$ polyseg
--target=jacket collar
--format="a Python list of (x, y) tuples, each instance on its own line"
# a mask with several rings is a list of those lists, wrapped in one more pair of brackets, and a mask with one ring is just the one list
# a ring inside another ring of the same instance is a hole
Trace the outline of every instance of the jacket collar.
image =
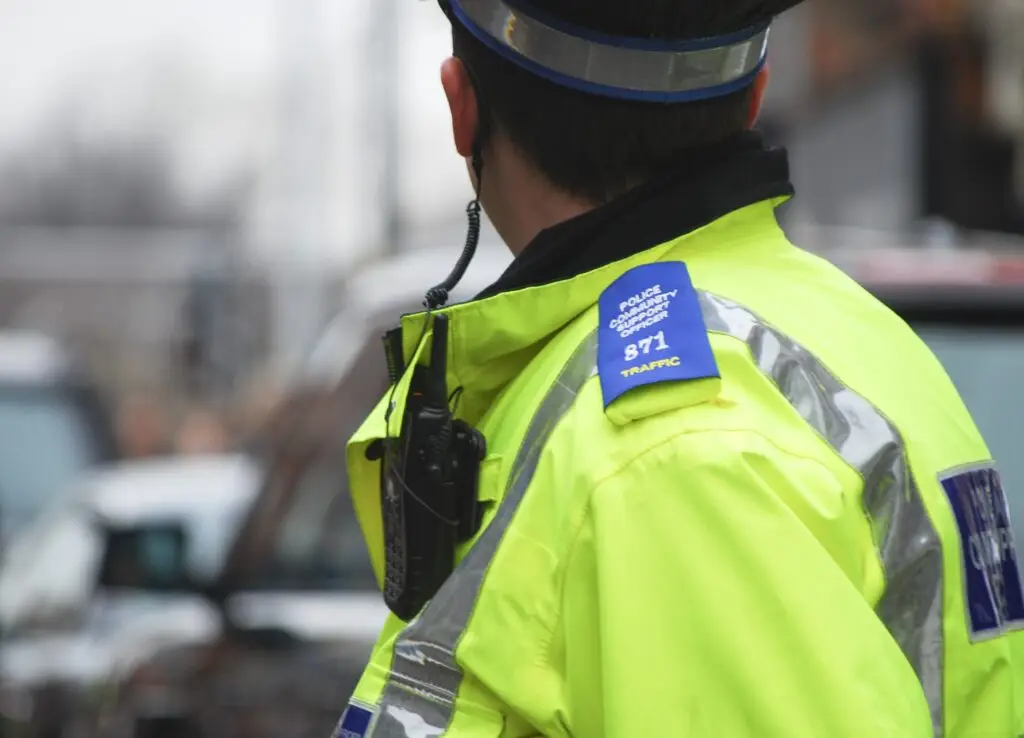
[(750, 131), (713, 147), (704, 149), (682, 161), (663, 178), (634, 190), (606, 205), (543, 231), (520, 254), (497, 281), (477, 296), (477, 300), (503, 293), (569, 279), (667, 242), (710, 223), (732, 211), (762, 200), (793, 196), (785, 150), (767, 148), (760, 133)]
[[(602, 290), (631, 267), (660, 258), (679, 245), (677, 241), (733, 212), (763, 201), (781, 202), (793, 195), (785, 151), (768, 149), (758, 133), (748, 133), (691, 158), (667, 177), (634, 190), (611, 203), (541, 232), (496, 282), (471, 301), (444, 309), (450, 320), (449, 351), (449, 388), (463, 387), (460, 415), (475, 423), (501, 389), (532, 359), (555, 333), (596, 303)], [(405, 362), (412, 360), (423, 333), (424, 312), (403, 317), (401, 335)]]

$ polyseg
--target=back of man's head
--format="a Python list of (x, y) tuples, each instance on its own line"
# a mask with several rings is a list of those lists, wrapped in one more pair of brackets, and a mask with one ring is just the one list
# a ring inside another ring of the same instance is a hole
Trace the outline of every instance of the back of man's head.
[[(559, 190), (594, 203), (603, 203), (673, 167), (695, 150), (715, 144), (744, 131), (751, 122), (751, 87), (728, 95), (697, 102), (670, 104), (621, 100), (584, 93), (555, 84), (522, 69), (491, 51), (456, 21), (453, 26), (453, 50), (472, 72), (494, 124)], [(538, 0), (534, 3), (550, 16), (581, 28), (615, 36), (673, 40), (688, 40), (733, 33), (763, 22), (798, 4), (802, 0)]]

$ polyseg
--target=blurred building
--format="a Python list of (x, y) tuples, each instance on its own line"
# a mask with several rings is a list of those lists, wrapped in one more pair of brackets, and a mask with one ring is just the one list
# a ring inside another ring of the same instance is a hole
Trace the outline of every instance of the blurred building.
[(1024, 4), (1000, 0), (907, 0), (879, 2), (816, 1), (783, 19), (776, 41), (780, 53), (773, 56), (783, 94), (768, 102), (767, 125), (773, 136), (790, 148), (800, 197), (789, 217), (794, 220), (841, 226), (863, 226), (898, 231), (910, 229), (922, 220), (941, 219), (959, 228), (1024, 234), (1024, 119), (1024, 49), (1021, 45)]

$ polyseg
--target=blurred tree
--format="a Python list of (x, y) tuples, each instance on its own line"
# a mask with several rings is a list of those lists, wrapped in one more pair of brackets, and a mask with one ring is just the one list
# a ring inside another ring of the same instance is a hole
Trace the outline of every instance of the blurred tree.
[[(241, 314), (238, 284), (244, 264), (236, 252), (254, 178), (256, 162), (225, 167), (202, 193), (190, 192), (182, 183), (183, 160), (175, 138), (182, 128), (155, 116), (141, 122), (87, 129), (86, 103), (71, 101), (26, 143), (6, 155), (0, 153), (0, 250), (17, 246), (18, 238), (4, 229), (100, 229), (100, 236), (80, 239), (53, 233), (49, 241), (58, 250), (81, 242), (98, 253), (105, 252), (116, 263), (118, 251), (135, 245), (145, 257), (155, 249), (182, 247), (194, 250), (198, 274), (185, 278), (182, 312), (176, 334), (167, 337), (174, 381), (191, 397), (226, 397), (248, 358), (240, 352), (252, 327), (244, 324), (247, 316)], [(184, 238), (147, 238), (145, 232), (185, 231)], [(125, 229), (141, 234), (139, 238), (106, 238), (104, 234)], [(112, 278), (111, 291), (124, 286)]]
[(241, 296), (230, 272), (223, 269), (218, 271), (211, 270), (195, 274), (189, 282), (181, 316), (183, 331), (180, 348), (181, 372), (184, 388), (190, 397), (211, 401), (215, 398), (229, 396), (239, 379), (239, 374), (246, 363), (246, 345), (247, 341)]
[(0, 226), (178, 228), (187, 227), (229, 229), (236, 227), (248, 194), (251, 177), (243, 174), (200, 202), (192, 202), (181, 192), (177, 181), (173, 149), (159, 133), (147, 131), (118, 136), (81, 135), (64, 117), (37, 134), (32, 142), (0, 160)]

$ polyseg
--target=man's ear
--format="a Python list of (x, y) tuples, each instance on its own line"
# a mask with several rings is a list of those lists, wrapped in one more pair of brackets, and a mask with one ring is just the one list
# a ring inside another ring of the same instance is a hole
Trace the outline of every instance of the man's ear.
[(454, 142), (457, 152), (464, 157), (471, 157), (479, 126), (478, 109), (476, 95), (471, 79), (462, 61), (454, 57), (450, 57), (443, 62), (441, 69), (441, 81), (450, 109)]
[(766, 63), (759, 72), (755, 80), (751, 96), (751, 103), (748, 124), (750, 128), (753, 128), (760, 114), (764, 99), (765, 94), (770, 82), (770, 69), (768, 64)]

